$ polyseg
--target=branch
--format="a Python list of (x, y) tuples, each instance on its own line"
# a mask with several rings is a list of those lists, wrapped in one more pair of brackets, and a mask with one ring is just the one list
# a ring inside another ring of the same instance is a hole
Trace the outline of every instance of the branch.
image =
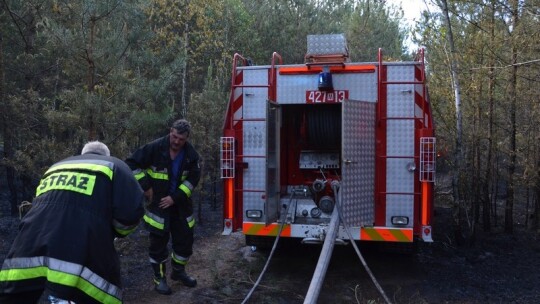
[(532, 63), (540, 62), (540, 59), (534, 59), (536, 60), (532, 60), (524, 62), (512, 64), (507, 65), (503, 66), (489, 67), (482, 67), (472, 68), (469, 70), (473, 70), (490, 69), (501, 69), (518, 66), (531, 64)]
[(3, 0), (5, 6), (7, 11), (8, 11), (11, 18), (15, 24), (21, 37), (25, 43), (26, 46), (27, 44), (26, 38), (25, 36), (22, 30), (22, 29), (17, 21), (18, 20), (24, 21), (21, 16), (20, 16), (15, 13), (10, 9), (6, 0)]
[(131, 44), (131, 43), (128, 42), (121, 54), (118, 57), (118, 59), (116, 63), (107, 70), (106, 70), (104, 74), (100, 76), (97, 82), (98, 82), (105, 77), (112, 71), (115, 66), (117, 66), (126, 53), (128, 49)]

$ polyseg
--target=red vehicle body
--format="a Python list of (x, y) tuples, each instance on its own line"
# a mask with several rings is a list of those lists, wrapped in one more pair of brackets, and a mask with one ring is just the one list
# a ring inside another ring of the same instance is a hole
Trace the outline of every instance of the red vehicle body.
[[(332, 213), (339, 202), (342, 219), (347, 223), (354, 240), (411, 243), (417, 240), (432, 242), (433, 191), (436, 159), (434, 129), (426, 85), (423, 49), (419, 54), (418, 60), (403, 62), (384, 62), (381, 49), (376, 62), (349, 62), (346, 42), (343, 35), (308, 35), (308, 53), (304, 64), (283, 65), (278, 54), (274, 52), (270, 66), (250, 66), (245, 58), (238, 54), (234, 56), (231, 94), (225, 118), (221, 143), (221, 173), (224, 195), (224, 235), (240, 230), (245, 234), (248, 245), (255, 245), (266, 239), (274, 239), (280, 230), (280, 237), (298, 238), (307, 243), (322, 242)], [(346, 242), (350, 238), (341, 226), (337, 238)], [(334, 187), (335, 183), (339, 183), (339, 201)]]

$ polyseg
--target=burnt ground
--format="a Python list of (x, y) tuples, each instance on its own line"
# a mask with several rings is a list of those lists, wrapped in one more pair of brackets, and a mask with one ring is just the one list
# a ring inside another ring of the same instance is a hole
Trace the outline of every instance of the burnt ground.
[[(475, 244), (465, 247), (456, 246), (451, 230), (451, 209), (438, 205), (434, 221), (434, 242), (420, 245), (416, 254), (409, 255), (381, 252), (369, 244), (361, 244), (360, 249), (369, 268), (392, 303), (540, 303), (540, 242), (535, 234), (527, 231), (523, 225), (517, 224), (512, 235), (503, 233), (496, 229), (490, 233), (479, 233)], [(169, 296), (159, 295), (152, 290), (151, 273), (146, 251), (147, 234), (141, 227), (132, 235), (115, 243), (121, 258), (126, 303), (242, 303), (260, 274), (269, 256), (269, 251), (253, 250), (245, 245), (244, 238), (239, 232), (229, 236), (221, 236), (221, 208), (212, 208), (209, 202), (201, 206), (201, 217), (195, 231), (196, 237), (193, 256), (186, 270), (198, 280), (197, 288), (187, 288), (176, 282), (172, 283), (173, 294)], [(247, 303), (303, 303), (307, 291), (316, 266), (321, 247), (314, 245), (289, 246), (279, 246), (269, 263), (265, 274)], [(352, 246), (336, 246), (317, 303), (385, 303), (383, 298), (361, 263)], [(18, 218), (0, 216), (0, 260), (2, 262), (16, 233)], [(4, 207), (6, 203), (2, 199), (0, 206)]]

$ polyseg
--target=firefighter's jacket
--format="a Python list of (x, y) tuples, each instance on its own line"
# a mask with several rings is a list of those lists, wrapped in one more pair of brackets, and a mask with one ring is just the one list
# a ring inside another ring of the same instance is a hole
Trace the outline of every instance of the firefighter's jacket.
[[(157, 139), (143, 146), (135, 151), (126, 161), (126, 162), (133, 171), (134, 175), (144, 190), (153, 189), (153, 200), (147, 205), (144, 219), (145, 225), (150, 232), (160, 234), (169, 233), (170, 216), (180, 216), (186, 218), (190, 227), (194, 226), (193, 211), (193, 207), (191, 199), (192, 192), (199, 182), (201, 174), (201, 170), (199, 162), (200, 158), (198, 153), (189, 142), (186, 142), (183, 148), (184, 154), (180, 167), (176, 183), (176, 187), (171, 194), (169, 181), (172, 179), (172, 161), (170, 157), (170, 142), (169, 135)], [(171, 207), (163, 209), (159, 208), (159, 203), (162, 198), (169, 195), (173, 198), (174, 203)]]
[(17, 293), (27, 291), (36, 291), (45, 287), (61, 298), (72, 299), (77, 303), (122, 303), (120, 264), (114, 245), (114, 238), (128, 235), (135, 229), (144, 213), (142, 189), (134, 178), (128, 166), (121, 159), (88, 153), (68, 158), (51, 166), (44, 175), (36, 191), (36, 196), (29, 211), (21, 221), (18, 234), (3, 264), (0, 274), (0, 293)]

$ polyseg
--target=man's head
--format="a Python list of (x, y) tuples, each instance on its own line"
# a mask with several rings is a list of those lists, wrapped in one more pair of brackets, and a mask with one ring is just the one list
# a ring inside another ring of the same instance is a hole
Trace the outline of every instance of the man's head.
[(172, 125), (170, 129), (170, 150), (177, 152), (181, 150), (189, 137), (191, 130), (191, 126), (187, 120), (183, 119), (180, 119), (175, 121)]
[(98, 141), (93, 141), (86, 143), (81, 152), (81, 155), (86, 154), (95, 154), (107, 156), (110, 156), (110, 152), (108, 147), (103, 143)]

